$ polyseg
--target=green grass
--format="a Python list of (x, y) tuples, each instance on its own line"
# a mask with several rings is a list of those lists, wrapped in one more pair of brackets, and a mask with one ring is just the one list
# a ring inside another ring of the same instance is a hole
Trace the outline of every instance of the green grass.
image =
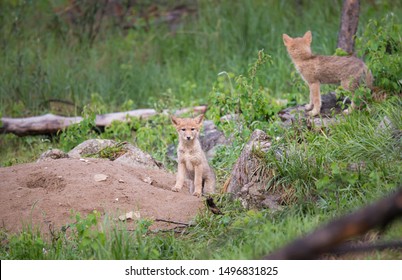
[[(216, 202), (226, 215), (216, 216), (203, 209), (197, 216), (193, 225), (181, 233), (149, 231), (150, 221), (140, 220), (133, 232), (108, 217), (100, 217), (96, 212), (84, 218), (75, 212), (68, 229), (56, 229), (51, 235), (40, 233), (29, 224), (21, 233), (12, 234), (0, 229), (0, 259), (248, 259), (259, 258), (335, 217), (348, 213), (387, 194), (401, 184), (401, 153), (400, 132), (402, 128), (400, 93), (395, 77), (399, 77), (400, 45), (395, 44), (395, 52), (388, 56), (383, 46), (398, 40), (401, 21), (394, 17), (391, 26), (381, 25), (377, 32), (371, 31), (375, 23), (388, 13), (401, 14), (402, 4), (397, 1), (362, 2), (358, 34), (363, 36), (358, 45), (375, 68), (374, 75), (381, 76), (378, 86), (389, 85), (395, 94), (385, 102), (369, 104), (366, 109), (339, 118), (339, 123), (322, 130), (310, 130), (300, 123), (284, 129), (271, 117), (281, 108), (276, 99), (287, 99), (288, 105), (307, 101), (308, 90), (291, 63), (282, 42), (282, 32), (296, 37), (308, 30), (313, 30), (313, 52), (332, 55), (335, 51), (342, 1), (304, 1), (300, 10), (294, 1), (255, 0), (251, 1), (203, 0), (182, 2), (197, 9), (197, 16), (186, 18), (173, 34), (166, 25), (152, 25), (146, 32), (138, 22), (135, 29), (124, 31), (114, 28), (105, 29), (92, 45), (84, 40), (80, 42), (54, 14), (53, 8), (67, 1), (0, 1), (0, 115), (13, 117), (34, 115), (49, 112), (46, 99), (71, 100), (84, 109), (85, 121), (53, 137), (18, 137), (11, 135), (0, 135), (0, 165), (4, 166), (35, 161), (42, 152), (50, 148), (62, 148), (66, 151), (89, 137), (99, 137), (132, 142), (174, 169), (166, 156), (167, 146), (175, 141), (175, 132), (166, 116), (159, 115), (148, 120), (134, 120), (129, 124), (116, 122), (99, 135), (92, 130), (92, 114), (148, 107), (173, 109), (193, 105), (206, 104), (210, 106), (207, 116), (217, 122), (221, 113), (242, 112), (243, 119), (230, 124), (216, 123), (235, 140), (232, 145), (217, 151), (218, 155), (212, 162), (221, 188), (253, 129), (264, 129), (273, 139), (272, 153), (265, 155), (265, 169), (274, 174), (266, 188), (286, 188), (291, 195), (283, 206), (284, 210), (274, 213), (268, 210), (247, 210), (225, 195), (215, 195)], [(400, 239), (401, 223), (396, 223), (379, 234), (381, 240)], [(401, 252), (387, 251), (363, 256), (370, 259), (401, 259)], [(256, 59), (261, 48), (269, 58), (259, 66), (263, 59)], [(172, 6), (174, 2), (167, 1), (160, 5), (163, 11)], [(391, 122), (391, 126), (379, 128), (385, 117)], [(249, 71), (258, 65), (256, 73)], [(281, 158), (276, 157), (278, 150), (282, 154)]]
[[(133, 108), (150, 107), (149, 96), (158, 98), (164, 93), (169, 92), (186, 105), (205, 103), (212, 84), (220, 71), (228, 71), (241, 74), (246, 72), (249, 64), (254, 58), (258, 50), (262, 49), (273, 58), (273, 66), (259, 72), (261, 84), (270, 88), (275, 96), (279, 97), (294, 90), (289, 74), (294, 70), (284, 48), (281, 35), (286, 32), (294, 36), (302, 34), (310, 28), (313, 32), (313, 51), (324, 54), (334, 54), (340, 17), (341, 1), (305, 1), (300, 12), (294, 1), (264, 1), (260, 0), (246, 1), (187, 1), (188, 5), (197, 9), (197, 17), (185, 19), (176, 32), (172, 34), (166, 25), (151, 25), (149, 32), (139, 28), (125, 32), (115, 29), (104, 30), (91, 47), (84, 43), (79, 44), (74, 36), (66, 32), (66, 24), (55, 16), (52, 8), (59, 6), (52, 1), (27, 1), (1, 1), (0, 63), (2, 71), (0, 78), (0, 107), (3, 115), (16, 116), (35, 114), (46, 111), (45, 101), (52, 98), (68, 99), (82, 107), (90, 102), (91, 95), (97, 92), (108, 105), (108, 111), (119, 110), (128, 98), (134, 101)], [(391, 1), (380, 1), (376, 6), (362, 2), (359, 35), (369, 18), (380, 18), (391, 9), (396, 14), (402, 10), (402, 5)], [(174, 2), (167, 2), (166, 8), (171, 7)]]

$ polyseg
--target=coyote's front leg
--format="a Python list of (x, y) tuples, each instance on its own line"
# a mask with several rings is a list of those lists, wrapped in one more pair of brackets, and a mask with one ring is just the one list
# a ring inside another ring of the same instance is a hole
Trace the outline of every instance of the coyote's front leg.
[(178, 168), (178, 172), (176, 178), (176, 183), (174, 187), (173, 186), (172, 191), (176, 192), (180, 191), (183, 186), (185, 177), (186, 168), (184, 163), (180, 162), (179, 161)]
[(195, 190), (193, 194), (195, 196), (200, 197), (202, 194), (202, 178), (203, 168), (202, 164), (200, 164), (195, 166), (194, 167), (194, 180)]

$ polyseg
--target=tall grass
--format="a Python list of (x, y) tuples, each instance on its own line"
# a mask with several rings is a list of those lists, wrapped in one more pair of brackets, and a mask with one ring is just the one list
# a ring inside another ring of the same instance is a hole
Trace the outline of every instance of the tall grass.
[[(347, 117), (340, 117), (337, 123), (318, 133), (302, 127), (285, 131), (280, 140), (275, 143), (271, 153), (267, 157), (267, 166), (276, 171), (269, 187), (282, 186), (294, 190), (295, 196), (299, 201), (321, 201), (321, 206), (333, 210), (341, 211), (347, 207), (351, 200), (355, 200), (357, 204), (361, 205), (399, 186), (402, 178), (400, 133), (401, 129), (401, 118), (399, 112), (401, 108), (400, 101), (397, 97), (387, 102), (373, 106), (370, 113), (366, 111), (358, 111)], [(278, 151), (282, 156), (278, 159)]]
[[(80, 42), (68, 33), (67, 26), (54, 15), (52, 1), (11, 1), (0, 1), (0, 110), (2, 116), (23, 116), (47, 112), (46, 100), (56, 98), (70, 100), (81, 106), (89, 104), (92, 113), (151, 106), (158, 108), (184, 106), (208, 102), (218, 73), (226, 71), (229, 76), (246, 75), (260, 49), (273, 58), (269, 67), (261, 67), (252, 79), (254, 93), (259, 92), (281, 99), (288, 94), (300, 94), (300, 87), (303, 83), (295, 71), (282, 42), (282, 32), (296, 37), (308, 30), (313, 30), (313, 51), (323, 54), (332, 54), (335, 49), (342, 0), (303, 1), (303, 6), (297, 6), (297, 1), (254, 0), (250, 1), (208, 0), (182, 1), (197, 9), (197, 15), (184, 20), (174, 33), (165, 25), (152, 25), (147, 31), (139, 27), (125, 32), (115, 28), (104, 30), (91, 46), (88, 42)], [(224, 215), (212, 215), (207, 209), (201, 210), (194, 223), (179, 235), (173, 232), (153, 232), (149, 231), (150, 221), (140, 220), (133, 232), (107, 218), (103, 222), (95, 213), (83, 218), (77, 215), (67, 231), (57, 230), (49, 237), (29, 227), (17, 235), (0, 230), (0, 259), (227, 259), (258, 258), (335, 216), (349, 212), (387, 193), (401, 183), (400, 133), (401, 129), (400, 100), (396, 97), (382, 104), (371, 105), (367, 111), (354, 111), (350, 116), (340, 117), (337, 124), (317, 132), (298, 125), (286, 128), (260, 120), (272, 137), (272, 154), (266, 155), (266, 167), (274, 176), (266, 188), (286, 188), (292, 196), (280, 212), (249, 210), (243, 209), (239, 201), (233, 201), (224, 195), (214, 195)], [(139, 146), (161, 158), (168, 141), (173, 142), (174, 131), (162, 129), (169, 121), (159, 116), (151, 122), (134, 122), (130, 125), (113, 124), (102, 136), (112, 136), (122, 140), (131, 140), (133, 129)], [(0, 136), (2, 166), (33, 160), (45, 149), (63, 144), (36, 137), (17, 138), (11, 135)], [(235, 146), (220, 150), (213, 164), (222, 183), (236, 159), (250, 131), (238, 128)], [(385, 0), (362, 2), (359, 35), (370, 18), (382, 18), (384, 14), (392, 10), (396, 15), (402, 13), (402, 2)], [(385, 239), (400, 238), (401, 225), (397, 224), (384, 234)], [(176, 1), (164, 1), (164, 10), (174, 5)], [(384, 258), (394, 256), (386, 253), (367, 257)], [(74, 131), (65, 134), (75, 138)], [(59, 0), (57, 5), (68, 2)]]
[[(110, 111), (119, 109), (126, 100), (130, 99), (134, 101), (133, 107), (150, 106), (149, 97), (157, 98), (166, 92), (183, 101), (185, 105), (205, 103), (212, 84), (218, 73), (224, 70), (241, 74), (245, 72), (258, 50), (262, 49), (274, 59), (274, 66), (260, 73), (262, 84), (272, 89), (276, 97), (293, 90), (289, 77), (293, 68), (282, 44), (281, 34), (300, 35), (310, 28), (314, 35), (313, 50), (329, 55), (334, 52), (342, 1), (305, 1), (301, 7), (294, 1), (213, 1), (209, 0), (187, 1), (187, 5), (196, 8), (197, 14), (184, 20), (176, 32), (171, 32), (166, 25), (152, 25), (149, 31), (138, 28), (124, 32), (115, 28), (103, 30), (92, 46), (79, 42), (68, 32), (66, 24), (57, 18), (54, 11), (54, 2), (46, 0), (26, 1), (2, 1), (1, 7), (0, 58), (2, 73), (0, 77), (0, 107), (3, 115), (23, 115), (34, 114), (48, 110), (43, 102), (50, 98), (68, 99), (82, 106), (89, 102), (91, 94), (98, 93), (109, 106)], [(379, 18), (390, 9), (391, 2), (394, 13), (401, 10), (401, 4), (390, 1), (382, 1), (377, 4), (362, 3), (360, 26), (364, 26), (369, 17)], [(168, 2), (167, 7), (172, 7), (176, 1)], [(68, 1), (58, 1), (59, 5)]]

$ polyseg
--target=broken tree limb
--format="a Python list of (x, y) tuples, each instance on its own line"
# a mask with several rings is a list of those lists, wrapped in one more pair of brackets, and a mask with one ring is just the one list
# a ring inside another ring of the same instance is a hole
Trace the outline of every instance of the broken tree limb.
[[(83, 118), (79, 116), (75, 117), (67, 117), (50, 114), (44, 114), (46, 115), (23, 118), (9, 118), (5, 117), (1, 118), (0, 133), (12, 133), (18, 136), (35, 135), (40, 135), (53, 134), (73, 124), (81, 122)], [(114, 121), (128, 121), (131, 117), (146, 118), (157, 114), (158, 112), (153, 109), (139, 109), (136, 110), (97, 115), (95, 121), (96, 127), (104, 127), (109, 125)], [(206, 112), (207, 106), (197, 106), (195, 107), (181, 109), (174, 112), (175, 115), (179, 115), (190, 112), (193, 112), (197, 114)], [(169, 110), (164, 110), (162, 114), (168, 114)]]
[(156, 222), (161, 222), (175, 224), (185, 226), (190, 226), (190, 224), (188, 223), (174, 221), (163, 219), (157, 218), (153, 220)]
[(297, 260), (300, 259), (313, 259), (317, 258), (322, 254), (330, 252), (343, 242), (349, 239), (360, 235), (370, 230), (378, 227), (383, 228), (397, 218), (402, 216), (402, 188), (399, 188), (394, 194), (373, 204), (346, 216), (340, 218), (331, 222), (325, 226), (316, 230), (305, 237), (298, 239), (281, 249), (263, 258), (266, 259)]

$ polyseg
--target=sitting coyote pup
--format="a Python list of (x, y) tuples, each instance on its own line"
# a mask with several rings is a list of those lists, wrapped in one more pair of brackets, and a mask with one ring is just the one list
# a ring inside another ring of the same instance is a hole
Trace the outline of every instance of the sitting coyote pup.
[[(319, 115), (321, 107), (320, 84), (335, 84), (340, 83), (344, 89), (352, 91), (356, 89), (362, 82), (366, 83), (367, 87), (371, 88), (373, 79), (371, 73), (362, 60), (352, 56), (327, 56), (313, 55), (311, 51), (312, 34), (309, 30), (302, 38), (290, 38), (287, 34), (283, 34), (283, 40), (289, 54), (296, 68), (309, 87), (310, 93), (310, 102), (305, 107), (307, 111), (313, 110), (309, 114), (313, 116)], [(352, 99), (351, 110), (355, 107)]]
[(176, 184), (172, 189), (172, 191), (179, 191), (182, 187), (185, 180), (190, 184), (190, 192), (199, 197), (203, 193), (215, 193), (215, 174), (208, 164), (205, 154), (202, 149), (198, 137), (204, 115), (199, 115), (198, 117), (192, 118), (179, 118), (172, 116), (171, 120), (177, 131), (179, 136), (179, 144), (177, 149), (178, 159), (178, 170)]

